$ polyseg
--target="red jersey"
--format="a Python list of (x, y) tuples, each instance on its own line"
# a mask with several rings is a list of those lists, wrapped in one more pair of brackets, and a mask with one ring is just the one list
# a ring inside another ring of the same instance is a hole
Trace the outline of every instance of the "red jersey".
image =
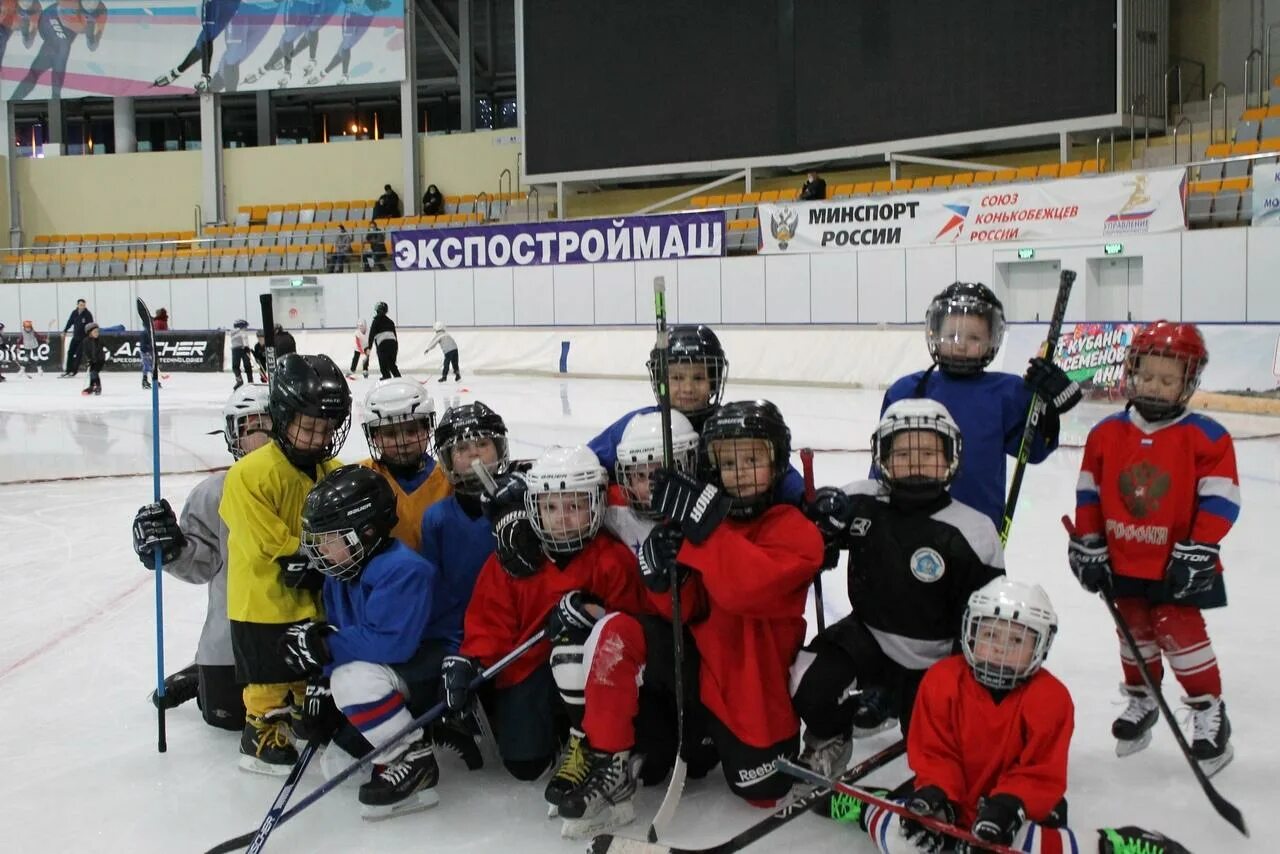
[(823, 540), (818, 530), (795, 506), (776, 505), (752, 521), (725, 520), (701, 546), (685, 542), (678, 555), (678, 561), (696, 571), (707, 601), (706, 615), (689, 626), (700, 656), (700, 700), (741, 741), (756, 747), (768, 747), (796, 734), (799, 724), (790, 700), (789, 672), (807, 630), (804, 615), (809, 584), (822, 566)]
[(1237, 519), (1241, 500), (1232, 436), (1212, 418), (1190, 412), (1170, 421), (1151, 424), (1134, 411), (1124, 411), (1102, 420), (1089, 432), (1077, 488), (1076, 527), (1080, 535), (1104, 533), (1116, 575), (1155, 581), (1163, 580), (1174, 543), (1183, 540), (1218, 544)]
[[(464, 620), (464, 635), (459, 654), (476, 658), (486, 667), (492, 664), (542, 628), (549, 612), (566, 592), (580, 590), (594, 594), (603, 601), (607, 610), (635, 614), (650, 613), (645, 589), (640, 582), (635, 556), (630, 549), (606, 533), (600, 533), (562, 569), (546, 558), (543, 566), (533, 577), (516, 579), (503, 569), (496, 555), (490, 555), (479, 573)], [(550, 641), (543, 640), (496, 676), (495, 683), (500, 689), (521, 682), (549, 659)]]
[(964, 657), (956, 654), (927, 669), (916, 695), (907, 742), (907, 760), (916, 777), (915, 787), (938, 786), (957, 807), (959, 827), (969, 827), (975, 821), (979, 797), (1009, 794), (1021, 800), (1030, 821), (1043, 821), (1066, 792), (1069, 744), (1074, 725), (1074, 707), (1067, 688), (1043, 668), (997, 703), (988, 689), (976, 681)]

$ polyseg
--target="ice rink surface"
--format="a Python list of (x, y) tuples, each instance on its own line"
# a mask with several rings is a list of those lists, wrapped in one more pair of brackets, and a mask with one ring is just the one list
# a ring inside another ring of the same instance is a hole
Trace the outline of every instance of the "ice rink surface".
[[(197, 852), (258, 825), (283, 781), (237, 770), (237, 735), (204, 726), (194, 702), (169, 713), (168, 753), (157, 754), (155, 712), (146, 699), (155, 682), (154, 585), (131, 551), (130, 524), (136, 507), (151, 500), (150, 396), (139, 388), (137, 375), (107, 373), (98, 399), (79, 396), (82, 379), (10, 377), (0, 388), (0, 520), (5, 552), (0, 584), (0, 821), (4, 851)], [(1114, 756), (1109, 722), (1120, 712), (1118, 645), (1104, 605), (1078, 588), (1066, 565), (1061, 515), (1072, 510), (1081, 444), (1089, 427), (1114, 407), (1086, 404), (1072, 413), (1064, 429), (1065, 448), (1027, 474), (1006, 561), (1011, 576), (1044, 584), (1060, 613), (1060, 633), (1046, 665), (1071, 689), (1077, 709), (1068, 794), (1071, 822), (1087, 851), (1094, 850), (1094, 827), (1130, 824), (1159, 828), (1199, 854), (1275, 851), (1268, 814), (1279, 793), (1280, 744), (1273, 718), (1280, 702), (1271, 638), (1262, 631), (1274, 616), (1280, 590), (1274, 558), (1280, 491), (1280, 423), (1260, 416), (1217, 416), (1236, 436), (1244, 510), (1223, 548), (1231, 605), (1206, 615), (1222, 671), (1237, 758), (1213, 780), (1249, 819), (1255, 838), (1244, 840), (1212, 811), (1162, 722), (1149, 749), (1121, 761)], [(546, 821), (541, 785), (521, 785), (493, 766), (472, 774), (448, 755), (443, 758), (438, 808), (376, 824), (360, 820), (353, 787), (339, 789), (273, 834), (270, 850), (284, 852), (581, 852), (582, 844), (560, 839), (558, 823)], [(439, 412), (452, 402), (482, 400), (503, 414), (512, 434), (512, 456), (532, 456), (547, 445), (583, 442), (625, 411), (652, 402), (646, 382), (468, 375), (462, 383), (428, 383)], [(863, 450), (877, 419), (880, 391), (742, 385), (731, 382), (727, 399), (767, 397), (779, 405), (792, 429), (794, 447), (814, 446), (818, 484), (841, 484), (865, 476), (870, 455)], [(220, 408), (231, 386), (228, 375), (175, 374), (161, 393), (163, 493), (178, 509), (204, 469), (230, 462), (220, 436)], [(730, 796), (718, 771), (689, 785), (667, 842), (685, 846), (712, 845), (763, 816)], [(165, 577), (165, 668), (171, 672), (190, 662), (204, 613), (204, 590)], [(804, 817), (768, 839), (758, 850), (871, 851), (869, 840), (827, 822)], [(848, 609), (842, 568), (824, 576), (828, 615), (835, 619)], [(637, 796), (637, 823), (622, 833), (640, 836), (663, 794), (651, 787)], [(355, 425), (341, 459), (353, 462), (366, 455), (363, 434)], [(855, 756), (868, 755), (897, 737), (889, 732), (857, 745)], [(894, 785), (906, 776), (902, 760), (871, 779)], [(1164, 695), (1176, 709), (1181, 692), (1169, 675)], [(315, 762), (295, 799), (322, 779)], [(359, 402), (373, 381), (358, 381), (353, 391)]]

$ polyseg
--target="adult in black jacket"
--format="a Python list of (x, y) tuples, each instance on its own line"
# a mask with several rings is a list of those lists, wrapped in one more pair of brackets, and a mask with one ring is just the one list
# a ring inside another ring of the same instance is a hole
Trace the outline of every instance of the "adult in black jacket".
[(297, 345), (294, 337), (279, 324), (276, 324), (274, 328), (274, 354), (277, 361), (285, 355), (297, 352)]
[(384, 186), (384, 193), (376, 200), (372, 214), (373, 219), (383, 219), (401, 216), (401, 202), (397, 194), (389, 184)]
[(439, 215), (444, 213), (444, 198), (436, 184), (430, 184), (427, 188), (422, 200), (422, 209), (421, 213), (424, 215)]
[(84, 299), (79, 299), (74, 310), (70, 314), (62, 332), (71, 331), (71, 337), (67, 351), (66, 368), (61, 377), (68, 377), (75, 376), (78, 372), (80, 361), (80, 350), (86, 335), (86, 325), (95, 319), (88, 309)]
[(398, 352), (398, 342), (395, 324), (388, 315), (388, 305), (384, 302), (378, 302), (375, 306), (375, 315), (369, 327), (369, 339), (376, 350), (382, 379), (401, 376), (396, 363)]
[(827, 188), (825, 180), (819, 176), (816, 171), (810, 171), (807, 175), (807, 179), (800, 191), (798, 196), (799, 200), (805, 201), (816, 200), (825, 200)]

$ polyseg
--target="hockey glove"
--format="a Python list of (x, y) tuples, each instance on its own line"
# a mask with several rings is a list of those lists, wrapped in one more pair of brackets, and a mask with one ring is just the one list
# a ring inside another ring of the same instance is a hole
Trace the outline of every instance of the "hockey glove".
[(688, 568), (678, 563), (677, 556), (685, 540), (682, 534), (676, 527), (657, 526), (650, 533), (642, 545), (638, 558), (641, 579), (647, 589), (658, 594), (669, 592), (671, 585), (671, 574), (674, 567), (677, 574), (677, 582), (682, 585), (688, 573)]
[(299, 718), (294, 730), (301, 740), (323, 743), (328, 743), (345, 719), (337, 708), (332, 696), (328, 679), (324, 677), (313, 677), (307, 684)]
[(493, 524), (496, 543), (496, 552), (503, 569), (514, 578), (528, 578), (537, 573), (543, 565), (544, 559), (540, 540), (527, 515), (525, 501), (527, 486), (522, 476), (509, 474), (497, 479), (498, 487), (493, 495), (481, 495), (482, 510)]
[(717, 486), (704, 483), (682, 472), (660, 468), (652, 473), (651, 508), (668, 519), (680, 525), (686, 537), (695, 544), (703, 543), (716, 527), (728, 514), (730, 502)]
[(1201, 543), (1193, 541), (1180, 541), (1175, 544), (1166, 572), (1166, 584), (1173, 599), (1178, 600), (1190, 598), (1208, 591), (1212, 588), (1217, 570), (1220, 548), (1219, 544)]
[(604, 612), (602, 600), (591, 594), (577, 589), (565, 593), (554, 608), (549, 613), (545, 625), (547, 638), (555, 639), (568, 632), (588, 633)]
[(471, 684), (481, 672), (480, 662), (473, 658), (457, 655), (450, 655), (443, 658), (441, 684), (446, 706), (452, 711), (457, 711), (466, 707), (470, 701), (472, 695)]
[[(1025, 811), (1021, 800), (1014, 796), (1006, 794), (997, 794), (990, 797), (980, 799), (976, 818), (970, 830), (971, 834), (981, 840), (1007, 846), (1011, 845), (1026, 818)], [(970, 854), (982, 850), (971, 846), (966, 842), (961, 842), (957, 848), (957, 854)]]
[(186, 540), (168, 500), (162, 498), (159, 502), (145, 505), (138, 510), (133, 523), (133, 541), (135, 551), (143, 565), (152, 570), (156, 568), (155, 554), (156, 546), (160, 546), (161, 554), (164, 563), (169, 564), (177, 558), (186, 544)]
[[(906, 808), (913, 813), (949, 824), (954, 824), (956, 812), (954, 806), (941, 789), (935, 786), (927, 786), (913, 793), (906, 801)], [(941, 851), (950, 840), (942, 833), (928, 829), (919, 823), (904, 817), (900, 824), (900, 833), (917, 851), (933, 854)]]
[(1037, 396), (1057, 415), (1065, 414), (1082, 400), (1082, 392), (1078, 384), (1069, 378), (1063, 370), (1052, 362), (1040, 357), (1030, 359), (1030, 365), (1024, 377), (1027, 387)]
[(280, 567), (281, 578), (286, 587), (294, 589), (318, 591), (323, 588), (325, 576), (317, 570), (311, 567), (310, 560), (305, 554), (299, 553), (293, 555), (283, 556), (276, 559)]
[(325, 665), (331, 662), (332, 656), (326, 638), (336, 630), (329, 623), (308, 621), (288, 626), (280, 640), (280, 652), (287, 667), (301, 675), (316, 675), (321, 673)]
[(1068, 560), (1070, 568), (1086, 591), (1093, 593), (1111, 589), (1112, 571), (1108, 548), (1103, 537), (1096, 534), (1080, 537), (1070, 537), (1068, 545)]

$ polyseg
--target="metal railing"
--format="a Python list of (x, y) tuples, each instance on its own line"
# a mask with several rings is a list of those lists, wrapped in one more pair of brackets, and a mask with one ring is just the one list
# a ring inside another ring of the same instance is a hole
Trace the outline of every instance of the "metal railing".
[(1099, 164), (1099, 172), (1103, 171), (1100, 165), (1105, 162), (1109, 168), (1105, 171), (1115, 171), (1115, 132), (1113, 130), (1109, 132), (1109, 155), (1108, 159), (1104, 161), (1101, 156), (1102, 142), (1103, 137), (1100, 135), (1095, 138), (1095, 159)]
[(486, 221), (489, 219), (490, 213), (491, 198), (486, 191), (482, 191), (476, 194), (474, 211), (480, 214), (482, 201), (484, 205), (483, 213)]
[[(513, 193), (513, 177), (510, 168), (503, 168), (499, 174), (497, 182), (497, 193), (499, 198), (511, 198)], [(504, 197), (503, 184), (503, 177), (506, 176), (506, 184), (507, 188)]]
[[(525, 197), (525, 210), (527, 222), (541, 222), (540, 195), (537, 186), (531, 186)], [(532, 203), (533, 217), (530, 217), (530, 206)]]
[(1221, 90), (1223, 142), (1229, 142), (1228, 117), (1228, 95), (1226, 83), (1219, 80), (1210, 91), (1208, 95), (1209, 115), (1210, 144), (1216, 144), (1214, 113), (1214, 100), (1220, 88)]
[(1149, 145), (1150, 123), (1150, 108), (1145, 93), (1139, 93), (1129, 105), (1128, 122), (1130, 149), (1130, 168), (1132, 168), (1135, 160), (1135, 120), (1138, 106), (1143, 108), (1144, 129), (1144, 145), (1142, 163), (1146, 166), (1146, 156)]
[[(1175, 77), (1177, 88), (1176, 93), (1177, 115), (1181, 115), (1184, 109), (1185, 101), (1190, 91), (1198, 91), (1201, 98), (1205, 97), (1205, 81), (1206, 77), (1205, 64), (1200, 61), (1183, 57), (1172, 57), (1172, 63), (1164, 74), (1164, 98), (1166, 109), (1166, 125), (1173, 114), (1167, 109), (1173, 102), (1170, 92), (1170, 76)], [(1183, 70), (1184, 65), (1194, 66), (1197, 70), (1197, 75), (1190, 86), (1184, 85)]]
[(1250, 96), (1252, 77), (1251, 70), (1256, 56), (1257, 62), (1257, 94), (1257, 108), (1262, 106), (1264, 64), (1262, 51), (1254, 47), (1247, 55), (1244, 61), (1244, 106), (1246, 110), (1250, 108)]
[(1181, 128), (1185, 125), (1188, 127), (1187, 139), (1188, 155), (1188, 162), (1194, 158), (1193, 145), (1194, 127), (1189, 117), (1182, 114), (1175, 124), (1172, 131), (1173, 161), (1175, 165), (1179, 162), (1178, 155), (1178, 139)]

